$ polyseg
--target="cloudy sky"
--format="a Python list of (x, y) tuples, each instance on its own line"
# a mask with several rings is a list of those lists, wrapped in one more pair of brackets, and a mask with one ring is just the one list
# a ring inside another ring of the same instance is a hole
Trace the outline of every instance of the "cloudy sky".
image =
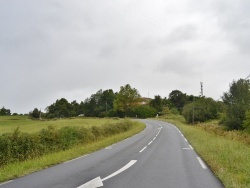
[(58, 99), (65, 98), (70, 102), (74, 100), (82, 101), (99, 90), (112, 89), (118, 92), (120, 87), (129, 84), (138, 90), (142, 96), (153, 98), (155, 94), (166, 98), (171, 91), (177, 89), (187, 94), (200, 95), (200, 81), (204, 86), (204, 95), (219, 100), (223, 93), (228, 91), (230, 82), (247, 77), (250, 73), (250, 0), (210, 0), (204, 1), (194, 0), (92, 0), (0, 0), (0, 108), (4, 106), (13, 112), (26, 113), (36, 108), (44, 109)]

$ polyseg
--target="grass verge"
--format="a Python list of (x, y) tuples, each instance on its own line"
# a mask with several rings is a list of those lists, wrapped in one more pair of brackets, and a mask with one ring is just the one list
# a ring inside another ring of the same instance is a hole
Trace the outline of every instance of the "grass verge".
[[(191, 144), (195, 150), (203, 159), (208, 165), (219, 179), (221, 180), (225, 187), (232, 188), (245, 188), (250, 187), (250, 148), (248, 144), (241, 139), (236, 139), (232, 138), (232, 135), (229, 131), (222, 134), (220, 129), (220, 134), (216, 133), (217, 129), (216, 128), (214, 133), (211, 129), (205, 129), (204, 126), (209, 126), (209, 123), (206, 123), (206, 125), (198, 126), (187, 125), (182, 117), (178, 116), (172, 116), (165, 119), (160, 119), (169, 122), (177, 126), (182, 132)], [(237, 136), (241, 135), (239, 133)]]
[(39, 170), (70, 160), (90, 153), (98, 150), (107, 146), (108, 146), (132, 136), (138, 133), (144, 129), (145, 125), (142, 123), (138, 122), (134, 122), (133, 125), (132, 129), (126, 132), (114, 135), (109, 137), (103, 138), (94, 142), (82, 145), (78, 145), (67, 150), (45, 155), (41, 157), (26, 161), (9, 164), (0, 168), (0, 182), (8, 181), (9, 180), (26, 175)]

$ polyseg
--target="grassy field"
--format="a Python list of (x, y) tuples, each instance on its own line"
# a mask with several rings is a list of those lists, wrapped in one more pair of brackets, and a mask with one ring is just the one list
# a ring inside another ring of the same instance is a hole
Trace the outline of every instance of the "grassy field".
[(26, 116), (0, 116), (0, 134), (12, 132), (13, 132), (18, 126), (20, 131), (30, 133), (37, 132), (44, 128), (47, 128), (48, 126), (52, 126), (56, 128), (59, 128), (67, 126), (79, 126), (89, 128), (87, 127), (94, 126), (101, 126), (104, 124), (109, 124), (116, 123), (122, 120), (118, 119), (114, 119), (110, 118), (105, 119), (97, 118), (78, 118), (66, 119), (46, 120), (34, 120), (30, 119)]
[(227, 188), (250, 188), (250, 146), (249, 142), (250, 134), (238, 131), (226, 131), (221, 127), (219, 127), (215, 121), (209, 123), (205, 123), (193, 126), (194, 125), (187, 125), (184, 120), (181, 116), (170, 116), (170, 117), (162, 119), (163, 120), (174, 124), (180, 129), (196, 151), (210, 167), (218, 178), (220, 179)]
[[(89, 143), (80, 143), (74, 146), (69, 149), (57, 152), (47, 154), (40, 157), (35, 158), (19, 162), (16, 162), (2, 166), (0, 169), (0, 182), (10, 180), (14, 178), (23, 176), (30, 173), (46, 168), (53, 165), (61, 163), (65, 161), (79, 157), (98, 150), (105, 147), (117, 142), (125, 139), (143, 130), (146, 126), (142, 123), (129, 121), (132, 123), (132, 127), (128, 131), (105, 137), (102, 137)], [(120, 122), (128, 121), (129, 120), (111, 119), (64, 119), (53, 121), (37, 121), (31, 120), (26, 117), (1, 117), (1, 123), (0, 128), (4, 127), (5, 129), (5, 133), (12, 132), (18, 125), (22, 131), (32, 133), (36, 132), (50, 125), (55, 127), (60, 128), (64, 126), (83, 126), (89, 128), (93, 126), (100, 127), (104, 125), (116, 124)], [(25, 122), (29, 122), (26, 125)], [(10, 127), (5, 127), (7, 125)]]

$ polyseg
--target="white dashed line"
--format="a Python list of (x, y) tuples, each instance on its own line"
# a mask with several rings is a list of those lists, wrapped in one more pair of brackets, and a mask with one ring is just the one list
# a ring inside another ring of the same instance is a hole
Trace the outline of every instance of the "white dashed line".
[(149, 143), (148, 145), (149, 145), (154, 141), (152, 141), (150, 142)]
[(146, 145), (140, 152), (140, 153), (144, 151), (147, 147)]
[(207, 169), (206, 165), (204, 163), (200, 157), (197, 157), (197, 161), (198, 160), (200, 164), (203, 169)]

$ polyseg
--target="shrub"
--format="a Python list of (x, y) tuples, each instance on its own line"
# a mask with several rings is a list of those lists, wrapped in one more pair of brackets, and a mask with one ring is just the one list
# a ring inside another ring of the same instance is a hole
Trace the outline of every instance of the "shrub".
[(140, 106), (139, 106), (135, 108), (134, 108), (132, 112), (134, 117), (137, 116), (139, 118), (144, 118), (155, 117), (157, 113), (156, 109), (153, 108), (153, 107), (146, 105), (142, 105)]
[(243, 128), (250, 132), (250, 111), (249, 109), (246, 113), (246, 118), (243, 122)]
[(47, 153), (50, 153), (68, 149), (73, 146), (80, 143), (85, 144), (98, 139), (116, 134), (127, 131), (131, 129), (134, 122), (127, 120), (114, 124), (107, 124), (99, 127), (95, 126), (89, 128), (79, 127), (71, 127), (67, 126), (60, 129), (50, 126), (46, 129), (42, 129), (39, 133), (35, 133), (29, 134), (20, 132), (18, 128), (12, 133), (0, 135), (0, 166), (10, 163), (29, 159), (41, 156)]
[(216, 101), (215, 101), (211, 98), (199, 98), (198, 100), (189, 104), (185, 105), (183, 111), (183, 115), (185, 119), (188, 123), (192, 123), (193, 119), (194, 121), (195, 122), (204, 122), (208, 120), (217, 119), (219, 116), (219, 109)]

